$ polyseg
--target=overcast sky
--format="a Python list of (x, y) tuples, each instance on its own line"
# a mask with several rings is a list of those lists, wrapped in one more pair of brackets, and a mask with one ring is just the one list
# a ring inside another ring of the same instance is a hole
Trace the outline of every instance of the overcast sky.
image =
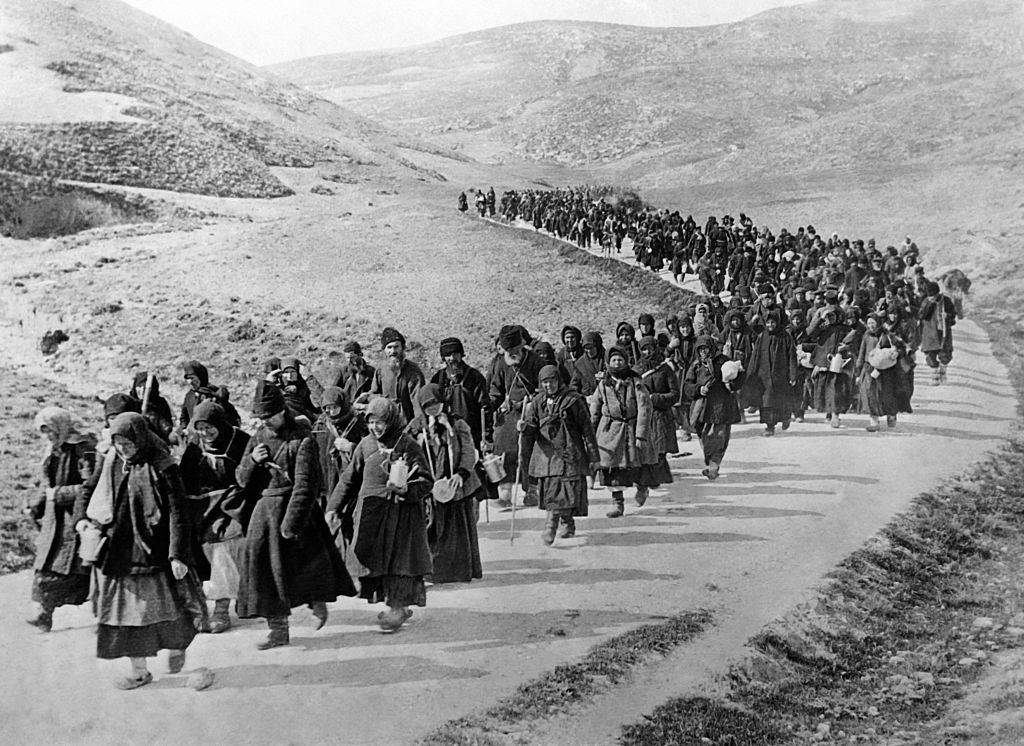
[(797, 4), (806, 0), (373, 0), (125, 0), (130, 4), (188, 31), (197, 38), (259, 65), (322, 54), (415, 45), (466, 32), (525, 21), (548, 19), (588, 20), (651, 26), (693, 26), (736, 21), (772, 7)]

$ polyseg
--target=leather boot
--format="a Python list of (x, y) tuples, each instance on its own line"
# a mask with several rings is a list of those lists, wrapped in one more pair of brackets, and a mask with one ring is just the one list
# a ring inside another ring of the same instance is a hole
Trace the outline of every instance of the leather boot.
[(216, 600), (214, 610), (211, 616), (209, 632), (215, 634), (221, 633), (229, 629), (231, 625), (229, 611), (230, 599), (225, 598)]
[(287, 646), (290, 643), (288, 617), (271, 617), (267, 619), (268, 626), (270, 631), (267, 639), (263, 642), (257, 645), (257, 649), (261, 651), (283, 646)]
[(871, 415), (869, 419), (869, 423), (866, 429), (869, 432), (877, 432), (879, 429), (879, 419), (877, 416)]
[(606, 517), (611, 518), (616, 518), (624, 516), (624, 498), (623, 493), (618, 491), (612, 493), (613, 501), (613, 509), (606, 513)]
[(321, 629), (326, 623), (328, 616), (328, 610), (325, 602), (314, 602), (309, 604), (309, 607), (315, 620), (314, 625), (314, 629), (317, 630)]
[(571, 538), (575, 536), (576, 532), (576, 525), (573, 516), (570, 514), (564, 514), (562, 517), (562, 524), (558, 536), (560, 538)]
[(717, 479), (719, 475), (720, 464), (715, 462), (711, 462), (708, 466), (706, 476), (708, 480), (713, 481)]
[(649, 495), (649, 487), (637, 485), (634, 499), (637, 506), (642, 507), (646, 502)]
[(27, 623), (37, 627), (42, 632), (50, 632), (52, 627), (52, 610), (46, 609), (41, 609), (35, 617), (27, 619)]
[(548, 510), (547, 513), (545, 527), (541, 536), (543, 543), (549, 546), (553, 544), (555, 539), (559, 520), (559, 514), (552, 510)]

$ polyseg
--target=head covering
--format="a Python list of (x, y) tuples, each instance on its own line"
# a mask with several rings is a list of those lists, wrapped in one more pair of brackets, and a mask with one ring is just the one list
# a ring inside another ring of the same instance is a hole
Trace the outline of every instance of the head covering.
[(553, 346), (549, 343), (545, 341), (539, 341), (534, 345), (533, 350), (540, 360), (548, 362), (553, 362), (555, 359), (555, 352)]
[[(134, 393), (134, 390), (139, 387), (145, 388), (149, 374), (148, 371), (140, 371), (136, 372), (133, 380), (131, 393)], [(150, 386), (150, 396), (153, 398), (159, 396), (159, 383), (158, 379), (154, 374)], [(141, 394), (139, 398), (141, 399)]]
[(258, 397), (254, 403), (253, 410), (253, 415), (258, 418), (263, 419), (268, 419), (273, 416), (286, 409), (285, 399), (281, 390), (275, 385), (268, 383), (261, 387)]
[(281, 370), (292, 368), (298, 372), (301, 368), (301, 363), (297, 357), (291, 356), (281, 358), (280, 365), (281, 363)]
[(639, 315), (638, 321), (638, 325), (645, 325), (654, 326), (655, 321), (653, 315), (648, 313), (644, 313)]
[(524, 342), (522, 333), (517, 325), (506, 325), (501, 328), (498, 337), (498, 344), (502, 349), (507, 351), (523, 344)]
[(385, 424), (385, 432), (378, 441), (392, 446), (396, 442), (404, 427), (404, 418), (398, 405), (386, 397), (379, 396), (370, 400), (365, 411), (367, 420), (374, 418), (382, 420)]
[(442, 340), (439, 345), (439, 353), (441, 357), (456, 353), (465, 355), (463, 343), (458, 337), (449, 337)]
[(83, 425), (71, 412), (63, 408), (55, 406), (44, 407), (35, 417), (36, 428), (40, 429), (44, 426), (58, 436), (58, 445), (66, 443), (80, 443), (87, 439), (87, 434)]
[(724, 321), (726, 325), (730, 325), (733, 318), (739, 319), (741, 329), (746, 326), (746, 317), (744, 312), (740, 309), (731, 309), (726, 313)]
[(766, 324), (768, 320), (774, 320), (777, 325), (777, 330), (780, 331), (783, 329), (782, 318), (782, 312), (778, 309), (774, 309), (764, 316)]
[(838, 300), (838, 290), (829, 288), (825, 291), (824, 296), (826, 302), (831, 303), (836, 303)]
[(142, 415), (132, 412), (127, 412), (118, 415), (112, 422), (110, 428), (111, 438), (118, 436), (123, 437), (135, 444), (138, 450), (127, 462), (131, 464), (139, 464), (149, 461), (157, 465), (165, 462), (173, 464), (167, 446), (151, 430), (146, 420)]
[(590, 331), (582, 335), (582, 346), (593, 346), (599, 349), (603, 348), (603, 340), (599, 332)]
[(560, 335), (560, 339), (564, 345), (565, 343), (565, 337), (568, 332), (574, 332), (578, 341), (582, 336), (580, 329), (574, 326), (570, 325), (565, 325), (562, 330)]
[(362, 353), (361, 345), (356, 341), (352, 340), (345, 343), (343, 347), (343, 353), (350, 353), (358, 355), (361, 355)]
[(621, 337), (624, 331), (630, 338), (635, 337), (635, 329), (628, 321), (620, 321), (616, 328), (616, 338)]
[(398, 330), (392, 327), (385, 327), (382, 332), (380, 337), (381, 343), (381, 349), (385, 348), (390, 344), (394, 342), (400, 342), (404, 349), (406, 345), (406, 339)]
[(186, 378), (192, 375), (196, 376), (200, 382), (200, 386), (206, 386), (209, 382), (209, 377), (207, 368), (200, 362), (196, 360), (190, 360), (183, 365), (184, 375)]
[(140, 401), (131, 396), (121, 393), (117, 393), (106, 399), (104, 403), (104, 416), (108, 417), (120, 414), (126, 412), (134, 412), (138, 413), (140, 410)]
[(608, 348), (607, 355), (607, 361), (611, 361), (612, 357), (617, 355), (620, 356), (628, 363), (629, 357), (623, 349), (617, 345), (614, 345)]
[(557, 367), (553, 365), (545, 365), (540, 370), (538, 374), (538, 382), (553, 379), (561, 381)]
[(193, 416), (190, 423), (193, 427), (200, 422), (206, 422), (216, 428), (221, 439), (230, 432), (231, 427), (227, 421), (224, 409), (217, 403), (211, 400), (207, 400), (197, 404), (193, 412)]
[(713, 356), (718, 348), (714, 339), (711, 335), (701, 335), (696, 340), (694, 346), (694, 351), (697, 351), (703, 347), (707, 347)]
[(655, 337), (650, 335), (642, 337), (639, 341), (638, 346), (641, 350), (647, 347), (657, 348), (657, 341)]
[(321, 398), (321, 405), (324, 410), (331, 406), (341, 406), (344, 413), (349, 407), (348, 397), (342, 388), (335, 386), (329, 386), (324, 388)]
[(438, 384), (430, 383), (421, 387), (417, 393), (417, 402), (422, 410), (423, 409), (433, 404), (444, 404), (445, 402), (442, 388)]

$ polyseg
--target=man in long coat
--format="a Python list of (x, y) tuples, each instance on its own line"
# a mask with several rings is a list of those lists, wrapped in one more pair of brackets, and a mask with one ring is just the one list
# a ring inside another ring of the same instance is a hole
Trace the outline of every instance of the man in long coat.
[(751, 390), (760, 390), (760, 422), (766, 425), (765, 436), (774, 436), (776, 425), (781, 421), (783, 430), (788, 430), (793, 406), (792, 402), (798, 374), (795, 342), (783, 325), (780, 312), (776, 309), (764, 317), (764, 329), (755, 341), (749, 362), (748, 385)]
[(945, 381), (947, 368), (951, 361), (953, 352), (952, 329), (956, 321), (956, 311), (954, 301), (942, 293), (937, 282), (929, 282), (927, 286), (927, 294), (921, 305), (918, 315), (921, 326), (921, 340), (920, 349), (925, 355), (926, 362), (933, 372), (933, 384), (938, 385)]
[(426, 382), (422, 370), (413, 362), (406, 358), (406, 340), (400, 332), (391, 327), (386, 327), (381, 334), (381, 346), (385, 362), (375, 371), (369, 394), (383, 396), (397, 403), (407, 422), (412, 420), (418, 414), (416, 400), (418, 391)]

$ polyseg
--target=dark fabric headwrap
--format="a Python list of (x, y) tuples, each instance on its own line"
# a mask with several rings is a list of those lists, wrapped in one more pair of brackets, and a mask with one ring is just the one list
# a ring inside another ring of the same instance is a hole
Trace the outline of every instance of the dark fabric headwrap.
[(259, 398), (254, 402), (253, 411), (253, 415), (260, 419), (269, 419), (280, 412), (285, 410), (286, 406), (284, 396), (281, 390), (273, 384), (268, 383), (262, 386)]
[(194, 374), (199, 380), (201, 386), (206, 386), (209, 382), (208, 369), (200, 362), (195, 360), (191, 360), (183, 365), (184, 372), (184, 376), (187, 377)]
[(224, 409), (217, 403), (211, 400), (207, 400), (199, 403), (194, 410), (191, 422), (193, 426), (200, 422), (206, 422), (215, 427), (222, 434), (231, 427), (227, 422)]
[(293, 368), (298, 372), (301, 368), (301, 363), (297, 357), (290, 356), (281, 358), (281, 369), (284, 370), (289, 368)]
[(348, 400), (346, 394), (341, 388), (334, 386), (329, 386), (324, 388), (321, 399), (321, 403), (324, 410), (331, 406), (341, 406), (343, 411), (348, 409)]
[(702, 335), (696, 339), (694, 346), (694, 351), (696, 351), (703, 347), (707, 347), (712, 355), (714, 355), (717, 349), (716, 343), (713, 337), (709, 335)]
[(127, 394), (117, 393), (106, 399), (104, 403), (104, 416), (107, 417), (118, 415), (127, 412), (139, 413), (141, 404), (139, 400)]
[(778, 309), (774, 309), (768, 313), (765, 317), (765, 322), (771, 319), (774, 319), (777, 325), (777, 330), (781, 331), (783, 327), (782, 326), (782, 314)]
[(401, 434), (405, 424), (404, 418), (400, 409), (397, 404), (386, 397), (379, 396), (370, 400), (365, 411), (367, 420), (374, 418), (382, 420), (385, 424), (385, 432), (377, 441), (388, 447), (393, 447)]
[[(148, 371), (138, 371), (133, 378), (132, 390), (139, 387), (145, 388), (148, 376)], [(156, 376), (154, 374), (150, 388), (150, 394), (151, 398), (159, 397), (159, 382)]]
[(533, 350), (540, 360), (545, 361), (553, 361), (555, 358), (555, 352), (553, 346), (549, 343), (545, 341), (540, 341), (534, 345)]
[(638, 321), (638, 325), (648, 325), (653, 326), (655, 322), (654, 321), (654, 316), (648, 313), (644, 313), (639, 316)]
[(441, 340), (439, 347), (439, 353), (441, 357), (456, 353), (465, 355), (463, 343), (458, 337), (449, 337)]
[(606, 357), (607, 361), (611, 362), (610, 361), (613, 356), (617, 355), (621, 356), (624, 360), (628, 362), (629, 358), (625, 351), (621, 347), (614, 345), (609, 348)]
[(385, 327), (381, 334), (381, 347), (382, 349), (394, 342), (400, 342), (404, 348), (406, 345), (406, 339), (398, 330), (392, 327)]
[(639, 341), (638, 346), (641, 350), (647, 347), (657, 347), (657, 339), (653, 336), (643, 336)]
[(553, 365), (545, 365), (540, 370), (538, 374), (538, 382), (553, 379), (560, 380), (560, 378), (557, 367)]
[(498, 340), (498, 344), (502, 349), (507, 351), (523, 344), (523, 337), (520, 329), (516, 326), (504, 326), (499, 333)]
[(597, 332), (590, 331), (584, 334), (582, 338), (582, 342), (583, 346), (591, 345), (598, 348), (603, 347), (603, 341), (601, 335)]
[(444, 404), (445, 402), (442, 388), (438, 384), (430, 383), (421, 387), (417, 394), (417, 401), (421, 409), (423, 409), (434, 404)]
[(362, 353), (361, 345), (357, 342), (353, 340), (346, 343), (343, 348), (343, 352), (348, 353), (352, 353), (357, 355), (361, 355)]
[(563, 327), (561, 333), (560, 338), (564, 345), (565, 342), (565, 337), (567, 333), (571, 331), (575, 333), (578, 341), (582, 336), (579, 328), (571, 325), (567, 325)]
[(635, 335), (635, 329), (629, 322), (623, 321), (617, 325), (616, 330), (616, 339), (621, 335), (623, 331), (626, 331), (631, 338)]

